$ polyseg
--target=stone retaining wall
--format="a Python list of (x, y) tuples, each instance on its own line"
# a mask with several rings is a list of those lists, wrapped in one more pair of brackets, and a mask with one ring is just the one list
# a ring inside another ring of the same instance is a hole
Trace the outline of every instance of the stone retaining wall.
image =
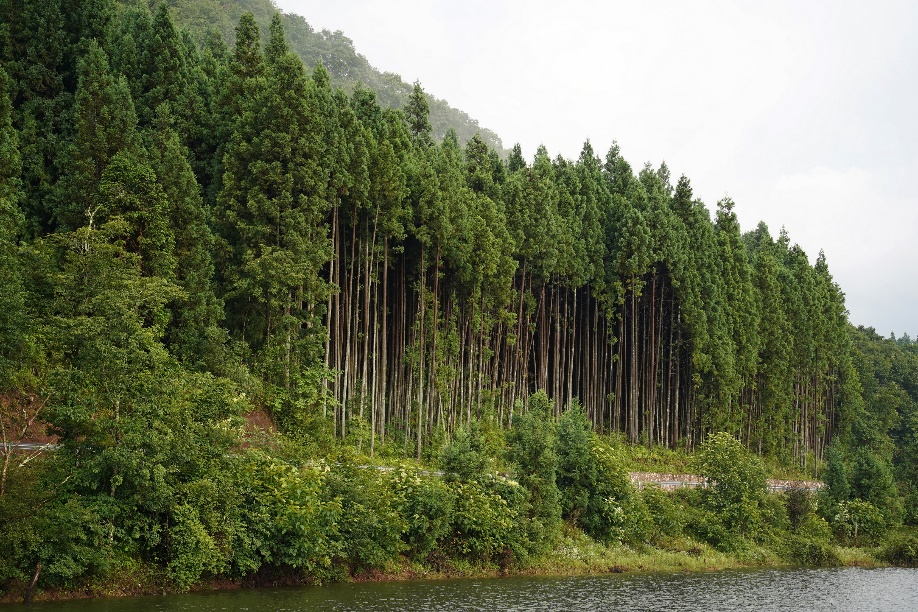
[[(706, 486), (703, 478), (697, 475), (687, 474), (677, 474), (642, 472), (632, 472), (628, 474), (632, 482), (640, 489), (646, 485), (657, 486), (664, 490), (671, 491), (676, 489), (688, 487), (692, 488)], [(810, 480), (784, 480), (770, 479), (766, 481), (772, 493), (794, 489), (803, 489), (811, 491), (817, 491), (824, 486), (823, 482)]]

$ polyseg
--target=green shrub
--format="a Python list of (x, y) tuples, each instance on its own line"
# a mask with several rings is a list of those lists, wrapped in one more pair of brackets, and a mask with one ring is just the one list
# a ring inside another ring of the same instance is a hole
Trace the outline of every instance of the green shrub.
[(760, 523), (757, 530), (747, 536), (757, 543), (769, 546), (781, 541), (786, 534), (796, 531), (792, 526), (789, 518), (785, 499), (783, 495), (767, 495), (760, 501), (759, 512)]
[(456, 429), (449, 443), (444, 445), (440, 457), (440, 465), (448, 480), (452, 479), (465, 480), (475, 480), (480, 478), (488, 472), (490, 467), (490, 460), (485, 451), (485, 440), (478, 423), (473, 421), (467, 427), (461, 426)]
[(811, 492), (805, 489), (797, 488), (785, 491), (784, 498), (786, 509), (788, 519), (792, 528), (797, 529), (803, 525), (815, 511), (816, 507), (815, 498)]
[(182, 589), (186, 589), (198, 582), (204, 573), (214, 574), (223, 568), (223, 559), (213, 539), (201, 523), (196, 508), (183, 503), (172, 510), (172, 520), (169, 530), (169, 541), (170, 559), (167, 565), (168, 572), (174, 583)]
[(880, 555), (883, 560), (893, 565), (901, 567), (918, 567), (918, 536), (911, 534), (906, 535), (900, 535), (891, 539), (886, 544), (883, 548)]
[[(509, 550), (516, 563), (522, 563), (533, 554), (539, 552), (542, 546), (538, 539), (544, 535), (536, 532), (539, 528), (537, 523), (525, 520), (514, 520), (504, 548)], [(525, 517), (529, 515), (529, 492), (523, 487), (514, 481), (498, 477), (493, 477), (482, 482), (483, 486), (503, 499), (512, 516)], [(502, 556), (507, 551), (502, 551)]]
[(716, 514), (702, 507), (698, 507), (691, 512), (687, 524), (686, 531), (696, 539), (706, 543), (721, 552), (734, 552), (743, 549), (743, 540), (738, 534), (726, 528)]
[(809, 566), (833, 566), (842, 564), (833, 546), (823, 540), (802, 535), (790, 535), (786, 542), (787, 558), (797, 564)]
[(822, 493), (828, 497), (835, 503), (848, 499), (850, 495), (850, 488), (847, 468), (845, 464), (842, 450), (837, 442), (830, 445), (826, 452), (826, 466), (823, 475), (823, 479), (826, 485)]
[(337, 523), (340, 536), (339, 544), (341, 554), (352, 574), (359, 570), (379, 568), (396, 557), (406, 547), (401, 537), (406, 528), (405, 520), (398, 511), (394, 484), (388, 476), (371, 469), (363, 469), (352, 464), (345, 463), (331, 470), (325, 477), (325, 492), (326, 500), (335, 502), (341, 506), (340, 517)]
[(753, 533), (760, 525), (760, 507), (767, 493), (767, 487), (765, 471), (759, 458), (749, 453), (738, 440), (728, 433), (720, 432), (709, 436), (695, 457), (695, 468), (708, 484), (702, 496), (703, 503), (716, 514), (724, 527), (743, 536)]
[(544, 391), (539, 391), (530, 396), (528, 413), (514, 415), (512, 430), (507, 435), (509, 445), (507, 458), (513, 465), (517, 481), (529, 491), (529, 519), (533, 524), (533, 544), (547, 547), (560, 535), (561, 519), (561, 496), (556, 482), (558, 462), (555, 429), (551, 414), (551, 402)]
[(858, 499), (840, 502), (837, 506), (836, 514), (833, 519), (832, 524), (837, 534), (842, 538), (855, 545), (862, 545), (875, 542), (884, 536), (887, 531), (887, 527), (882, 512), (872, 503)]
[(270, 457), (259, 451), (249, 451), (244, 457), (238, 473), (239, 502), (237, 523), (230, 531), (233, 539), (230, 547), (233, 565), (238, 573), (243, 575), (257, 571), (265, 564), (281, 565), (317, 574), (329, 570), (333, 558), (341, 554), (339, 527), (341, 523), (341, 500), (329, 494), (325, 482), (326, 474), (315, 468), (298, 468)]
[(913, 486), (905, 495), (903, 504), (904, 510), (903, 522), (907, 525), (912, 526), (918, 525), (918, 487)]
[(645, 488), (641, 491), (640, 496), (649, 518), (649, 536), (651, 543), (658, 543), (662, 537), (673, 538), (682, 534), (684, 526), (683, 510), (674, 502), (672, 494), (666, 492), (658, 487), (651, 486)]
[(589, 500), (597, 478), (596, 465), (591, 455), (591, 450), (593, 434), (590, 425), (579, 403), (574, 401), (563, 414), (558, 424), (557, 443), (559, 462), (557, 480), (558, 487), (561, 492), (562, 516), (573, 525), (579, 525), (589, 505)]
[(884, 523), (888, 526), (894, 526), (901, 523), (903, 514), (898, 491), (893, 478), (892, 471), (887, 461), (868, 448), (862, 446), (855, 454), (852, 467), (850, 480), (852, 492), (852, 497), (868, 502), (880, 512)]
[(34, 569), (35, 562), (34, 551), (39, 548), (42, 537), (35, 511), (46, 499), (39, 480), (44, 465), (41, 460), (36, 460), (22, 469), (10, 470), (6, 483), (6, 492), (0, 499), (0, 549), (4, 552), (0, 556), (0, 594), (6, 583), (12, 580), (26, 581), (29, 577), (28, 572)]
[(646, 508), (634, 488), (622, 463), (612, 450), (594, 439), (591, 449), (591, 457), (596, 469), (595, 481), (592, 487), (586, 512), (583, 518), (583, 528), (589, 535), (605, 543), (622, 542), (646, 542), (652, 521)]
[(448, 484), (437, 478), (425, 477), (400, 468), (393, 476), (399, 514), (404, 518), (406, 524), (403, 538), (410, 556), (417, 560), (425, 559), (431, 551), (440, 546), (450, 533), (450, 522), (455, 501), (455, 494)]
[(113, 550), (108, 536), (114, 532), (114, 524), (111, 518), (114, 514), (113, 505), (102, 496), (95, 498), (68, 497), (63, 503), (53, 503), (37, 512), (35, 526), (37, 533), (41, 534), (41, 543), (37, 550), (32, 551), (28, 558), (29, 569), (34, 569), (35, 563), (39, 562), (43, 565), (42, 580), (46, 586), (76, 586), (83, 577), (104, 575), (112, 566), (116, 554)]
[(473, 561), (492, 562), (504, 549), (513, 546), (515, 525), (524, 518), (510, 508), (506, 500), (496, 493), (488, 490), (478, 482), (451, 482), (456, 502), (452, 518), (451, 531), (452, 535), (451, 546), (455, 552)]

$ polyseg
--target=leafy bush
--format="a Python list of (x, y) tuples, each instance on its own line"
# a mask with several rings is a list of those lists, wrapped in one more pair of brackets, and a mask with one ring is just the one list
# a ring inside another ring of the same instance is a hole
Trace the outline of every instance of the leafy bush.
[(655, 486), (651, 486), (643, 489), (640, 494), (641, 499), (650, 519), (650, 543), (658, 543), (662, 537), (672, 538), (681, 535), (684, 527), (683, 509), (674, 502), (672, 495)]
[(842, 564), (834, 548), (827, 542), (820, 539), (801, 535), (790, 535), (786, 541), (787, 557), (792, 562), (808, 566), (832, 566)]
[(339, 537), (342, 510), (340, 499), (328, 495), (324, 486), (327, 475), (314, 468), (300, 469), (272, 458), (258, 451), (250, 451), (244, 458), (238, 474), (240, 494), (239, 524), (233, 531), (232, 553), (234, 565), (241, 575), (259, 570), (263, 564), (281, 565), (304, 570), (316, 574), (329, 568), (333, 558), (340, 554), (342, 547)]
[(561, 496), (556, 482), (558, 461), (554, 426), (551, 416), (551, 403), (544, 391), (538, 391), (529, 399), (529, 413), (514, 415), (513, 427), (508, 434), (508, 459), (513, 465), (519, 483), (529, 491), (529, 519), (532, 523), (532, 540), (534, 544), (541, 543), (546, 546), (550, 545), (560, 533), (561, 519)]
[(107, 505), (99, 502), (105, 500), (71, 497), (60, 503), (53, 503), (37, 512), (35, 529), (41, 534), (41, 545), (30, 554), (29, 565), (33, 568), (38, 561), (43, 565), (42, 577), (43, 583), (49, 586), (75, 586), (84, 576), (100, 576), (105, 574), (115, 560), (115, 555), (108, 537), (112, 532), (113, 524), (109, 518), (111, 514)]
[(406, 527), (405, 519), (398, 512), (394, 485), (389, 478), (373, 470), (360, 468), (352, 464), (345, 463), (331, 470), (325, 477), (325, 500), (337, 502), (341, 509), (338, 525), (340, 537), (340, 552), (352, 573), (362, 569), (379, 568), (396, 557), (404, 548), (402, 535)]
[(875, 506), (869, 502), (858, 499), (840, 502), (837, 506), (836, 514), (833, 519), (832, 524), (838, 535), (856, 545), (861, 545), (874, 542), (886, 534), (887, 528), (882, 512)]
[(843, 459), (843, 453), (837, 442), (828, 447), (826, 454), (826, 467), (823, 475), (823, 479), (826, 485), (824, 493), (836, 503), (848, 499), (850, 495), (850, 488), (847, 469)]
[(904, 511), (903, 522), (907, 525), (914, 526), (918, 525), (918, 487), (912, 486), (912, 487), (905, 496), (903, 505)]
[(446, 483), (437, 478), (425, 477), (402, 468), (395, 472), (394, 481), (398, 512), (406, 522), (403, 539), (411, 556), (416, 559), (423, 559), (449, 536), (451, 516), (455, 502), (455, 493)]
[(681, 496), (684, 500), (683, 507), (685, 511), (685, 532), (695, 539), (708, 544), (722, 552), (731, 552), (739, 550), (743, 547), (743, 540), (738, 534), (726, 528), (720, 518), (702, 502), (702, 490), (688, 490)]
[(483, 476), (489, 470), (490, 460), (485, 451), (485, 441), (478, 423), (474, 420), (467, 427), (461, 426), (456, 429), (450, 442), (444, 446), (440, 456), (440, 466), (446, 474), (447, 479), (470, 480), (476, 480)]
[(452, 517), (452, 530), (453, 537), (451, 543), (453, 550), (473, 561), (490, 562), (506, 548), (513, 545), (515, 526), (522, 517), (510, 507), (505, 499), (496, 493), (488, 490), (480, 484), (473, 482), (455, 482), (450, 485), (455, 495), (456, 504)]
[(596, 467), (596, 477), (592, 487), (586, 512), (583, 519), (584, 530), (594, 538), (606, 543), (619, 542), (641, 542), (646, 540), (651, 520), (627, 473), (618, 457), (606, 446), (594, 440), (591, 450), (591, 457)]
[(883, 560), (893, 565), (901, 567), (918, 567), (918, 536), (911, 534), (906, 535), (901, 535), (891, 539), (883, 548), (880, 555)]
[(805, 489), (797, 488), (785, 491), (784, 498), (788, 519), (792, 528), (798, 529), (815, 513), (816, 505), (815, 498), (811, 492)]
[(893, 526), (901, 523), (903, 512), (898, 493), (889, 464), (876, 453), (868, 448), (862, 447), (855, 453), (850, 481), (853, 497), (870, 503), (880, 512), (886, 525)]
[(559, 462), (557, 476), (557, 483), (561, 493), (562, 516), (575, 525), (579, 524), (589, 505), (589, 500), (597, 478), (596, 465), (591, 455), (591, 447), (593, 436), (590, 425), (580, 405), (575, 401), (563, 414), (558, 424), (557, 443)]
[(223, 559), (213, 539), (201, 523), (196, 509), (190, 505), (184, 504), (173, 509), (169, 534), (171, 559), (168, 563), (167, 568), (174, 583), (182, 589), (186, 589), (198, 581), (203, 573), (216, 573), (223, 568)]
[(716, 514), (726, 529), (742, 536), (754, 532), (760, 524), (760, 506), (767, 493), (766, 474), (759, 458), (749, 453), (738, 440), (728, 433), (721, 432), (709, 436), (702, 446), (695, 459), (695, 466), (699, 474), (704, 477), (708, 485), (702, 496), (703, 503)]
[[(512, 554), (513, 559), (518, 563), (522, 563), (531, 555), (540, 551), (542, 543), (533, 540), (533, 536), (541, 535), (533, 532), (538, 528), (536, 524), (530, 521), (522, 520), (515, 520), (509, 533), (502, 556), (508, 549)], [(497, 477), (493, 477), (481, 483), (490, 491), (499, 496), (506, 504), (512, 516), (519, 517), (529, 516), (529, 492), (515, 481)]]
[(5, 495), (0, 496), (0, 548), (4, 553), (0, 555), (0, 593), (6, 583), (12, 580), (24, 581), (37, 560), (33, 552), (39, 548), (42, 537), (36, 515), (36, 508), (47, 502), (46, 494), (39, 485), (39, 480), (45, 468), (45, 461), (37, 460), (17, 470), (10, 470), (6, 483)]

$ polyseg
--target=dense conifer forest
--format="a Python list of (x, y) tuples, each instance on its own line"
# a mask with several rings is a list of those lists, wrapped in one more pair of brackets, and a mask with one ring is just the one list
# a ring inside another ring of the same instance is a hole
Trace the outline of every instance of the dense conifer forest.
[[(918, 345), (909, 338), (886, 338), (849, 324), (842, 293), (821, 252), (813, 263), (782, 229), (775, 235), (763, 224), (743, 234), (729, 198), (709, 208), (663, 164), (633, 169), (615, 143), (603, 153), (587, 142), (575, 161), (540, 150), (528, 161), (517, 146), (506, 153), (492, 135), (433, 131), (430, 100), (417, 82), (399, 108), (359, 82), (335, 88), (326, 65), (305, 66), (284, 26), (312, 33), (306, 22), (275, 14), (264, 33), (251, 13), (242, 13), (232, 37), (178, 29), (166, 4), (121, 6), (108, 0), (0, 0), (0, 396), (3, 449), (0, 488), (0, 584), (20, 584), (41, 562), (48, 586), (77, 585), (137, 566), (182, 589), (210, 577), (296, 572), (319, 580), (384, 566), (400, 556), (439, 566), (449, 559), (510, 566), (545, 553), (566, 524), (601, 542), (663, 545), (682, 536), (726, 551), (779, 540), (788, 559), (831, 561), (831, 542), (880, 542), (887, 532), (918, 520)], [(679, 498), (633, 490), (620, 457), (630, 445), (698, 454), (697, 470), (719, 486)], [(778, 508), (766, 495), (760, 461), (828, 482), (818, 505), (803, 492)], [(6, 446), (47, 434), (60, 444), (54, 452)], [(384, 473), (359, 466), (373, 460), (418, 461)], [(441, 468), (444, 479), (416, 470), (420, 464)], [(272, 421), (266, 432), (251, 425), (259, 418)], [(176, 8), (191, 23), (192, 6)]]

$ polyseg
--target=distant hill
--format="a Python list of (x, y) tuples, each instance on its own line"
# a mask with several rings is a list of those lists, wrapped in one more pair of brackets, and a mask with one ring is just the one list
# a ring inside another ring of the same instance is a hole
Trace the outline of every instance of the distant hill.
[[(394, 73), (380, 71), (371, 65), (367, 58), (356, 51), (352, 41), (340, 31), (315, 31), (305, 18), (298, 15), (282, 13), (287, 36), (291, 49), (298, 53), (306, 65), (311, 68), (321, 61), (330, 72), (333, 84), (350, 92), (359, 81), (376, 92), (381, 106), (402, 108), (413, 86)], [(196, 36), (203, 38), (208, 31), (220, 31), (229, 45), (234, 43), (236, 23), (245, 11), (252, 12), (265, 35), (273, 13), (279, 10), (270, 0), (171, 0), (171, 13), (177, 25), (188, 29)], [(505, 153), (501, 139), (492, 131), (482, 127), (469, 115), (428, 93), (430, 107), (430, 117), (435, 139), (441, 139), (449, 128), (455, 129), (461, 143), (467, 142), (477, 131), (485, 141), (501, 155)], [(152, 9), (159, 1), (149, 0)]]

